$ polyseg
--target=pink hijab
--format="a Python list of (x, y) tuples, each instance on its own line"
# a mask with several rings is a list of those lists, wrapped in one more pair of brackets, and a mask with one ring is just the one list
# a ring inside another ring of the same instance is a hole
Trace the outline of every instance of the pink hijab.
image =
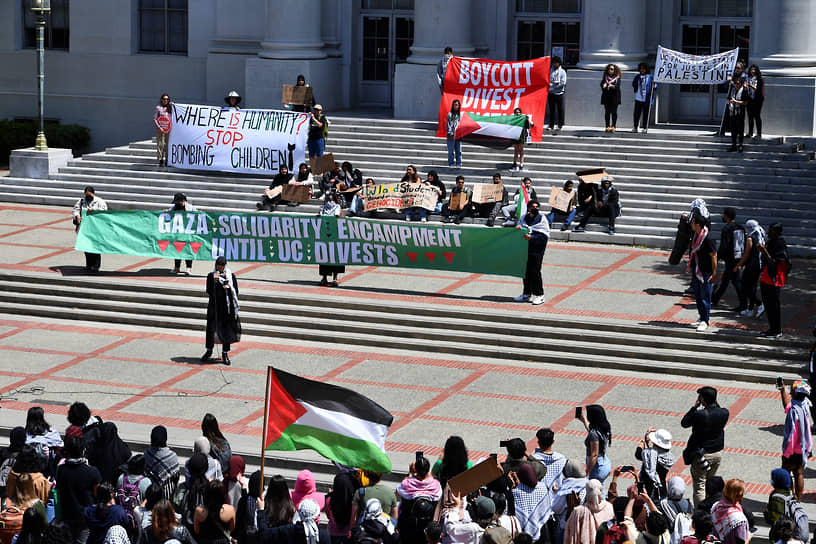
[(313, 474), (309, 469), (304, 469), (298, 475), (294, 487), (294, 489), (291, 493), (291, 497), (296, 509), (304, 499), (310, 499), (315, 500), (322, 511), (325, 505), (325, 495), (316, 491), (315, 479)]
[(579, 544), (594, 543), (597, 530), (600, 524), (614, 518), (614, 511), (611, 503), (603, 499), (603, 487), (600, 481), (592, 479), (586, 484), (586, 496), (585, 503), (575, 508), (567, 521), (564, 537), (564, 544)]

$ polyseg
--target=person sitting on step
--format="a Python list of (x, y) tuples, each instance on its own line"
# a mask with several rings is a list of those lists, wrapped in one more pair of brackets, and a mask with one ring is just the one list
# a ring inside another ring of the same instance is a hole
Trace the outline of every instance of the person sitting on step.
[(282, 201), (282, 190), (283, 186), (289, 183), (293, 176), (288, 170), (288, 166), (281, 164), (278, 174), (274, 176), (272, 182), (269, 186), (269, 191), (273, 191), (280, 186), (281, 192), (279, 192), (275, 195), (270, 197), (268, 193), (265, 192), (261, 199), (261, 202), (255, 203), (258, 210), (268, 209), (270, 211), (275, 211), (277, 205), (286, 202)]
[(574, 182), (570, 180), (566, 180), (563, 185), (563, 191), (567, 193), (571, 193), (571, 198), (567, 204), (567, 208), (565, 211), (553, 208), (546, 217), (546, 218), (551, 228), (556, 215), (560, 218), (565, 218), (560, 231), (566, 231), (575, 217), (577, 210), (576, 204), (577, 202), (577, 191), (573, 191)]
[[(449, 202), (442, 207), (442, 214), (446, 223), (451, 221), (453, 215), (453, 222), (459, 224), (464, 217), (472, 216), (472, 190), (465, 187), (465, 181), (464, 176), (460, 175), (456, 177), (456, 186), (451, 190)], [(459, 193), (464, 193), (465, 197), (458, 197)]]
[[(502, 198), (493, 202), (479, 203), (475, 205), (476, 216), (487, 219), (486, 225), (490, 227), (494, 226), (496, 217), (499, 213), (503, 206), (507, 204), (509, 199), (507, 190), (503, 187), (502, 192)], [(502, 184), (502, 178), (500, 173), (496, 172), (492, 178), (493, 184)]]
[(593, 205), (587, 208), (579, 224), (574, 230), (574, 232), (584, 232), (586, 224), (593, 215), (607, 215), (609, 218), (609, 224), (608, 231), (610, 235), (615, 235), (615, 221), (620, 212), (619, 195), (617, 189), (612, 186), (611, 178), (606, 176), (602, 179), (601, 188)]

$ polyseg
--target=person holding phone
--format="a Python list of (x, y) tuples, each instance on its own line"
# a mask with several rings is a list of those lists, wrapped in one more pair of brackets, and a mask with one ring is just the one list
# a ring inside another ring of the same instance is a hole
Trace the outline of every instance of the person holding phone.
[(588, 479), (595, 479), (603, 483), (611, 472), (611, 464), (607, 456), (607, 451), (612, 439), (611, 426), (606, 417), (604, 408), (599, 405), (588, 405), (585, 414), (580, 407), (576, 408), (576, 416), (584, 425), (587, 431), (587, 436), (585, 440), (586, 454), (586, 471)]
[(783, 408), (786, 414), (782, 447), (782, 468), (790, 471), (793, 477), (793, 488), (795, 496), (801, 500), (804, 486), (804, 468), (812, 451), (812, 433), (810, 415), (810, 411), (812, 404), (809, 398), (811, 391), (810, 385), (804, 380), (798, 380), (791, 384), (790, 393), (785, 389), (783, 381), (780, 376), (777, 380), (777, 389), (779, 390)]
[(423, 533), (429, 521), (431, 521), (438, 502), (442, 495), (442, 489), (440, 484), (430, 472), (430, 463), (422, 451), (417, 451), (414, 463), (409, 463), (409, 476), (402, 480), (397, 488), (396, 492), (400, 499), (397, 528), (402, 540), (406, 542), (421, 542), (423, 538)]
[(238, 287), (237, 279), (227, 266), (227, 262), (225, 256), (219, 256), (216, 261), (214, 270), (208, 274), (206, 282), (206, 291), (209, 297), (207, 312), (207, 322), (205, 346), (206, 350), (200, 362), (208, 362), (212, 356), (213, 348), (216, 342), (222, 344), (222, 361), (226, 366), (231, 364), (228, 353), (232, 344), (241, 340), (241, 326), (239, 318)]
[(696, 508), (705, 497), (706, 479), (716, 476), (721, 460), (721, 453), (724, 447), (724, 428), (729, 418), (729, 411), (717, 404), (717, 389), (705, 385), (697, 390), (698, 397), (695, 403), (684, 416), (681, 421), (681, 427), (692, 429), (686, 448), (683, 452), (683, 459), (690, 468), (693, 484), (693, 501)]

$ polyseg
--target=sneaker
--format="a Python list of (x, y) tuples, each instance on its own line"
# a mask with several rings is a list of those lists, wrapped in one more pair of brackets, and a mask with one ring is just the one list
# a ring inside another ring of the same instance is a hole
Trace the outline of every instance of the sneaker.
[(755, 318), (759, 318), (763, 315), (765, 311), (765, 307), (764, 304), (760, 304), (756, 309), (754, 316)]
[(615, 235), (615, 230), (611, 228), (608, 231), (609, 235)]
[(420, 221), (422, 222), (426, 222), (428, 221), (426, 217), (422, 217)]
[(698, 319), (691, 324), (692, 328), (696, 328), (700, 325), (701, 321)]
[(759, 333), (758, 337), (763, 338), (774, 339), (778, 339), (782, 337), (782, 333), (780, 332), (762, 331), (764, 332)]
[(489, 218), (488, 220), (487, 218), (486, 225), (488, 227), (493, 227), (495, 222), (495, 220), (491, 218)]
[(642, 128), (641, 131), (643, 133), (648, 133), (648, 128)]
[(520, 164), (518, 170), (521, 171), (525, 170), (525, 166), (522, 162), (522, 164)]
[(512, 299), (516, 302), (526, 302), (530, 300), (531, 299), (531, 295), (527, 294), (522, 294)]
[(458, 225), (459, 224), (461, 223), (461, 219), (458, 217), (453, 220), (453, 223)]
[(740, 310), (740, 315), (746, 317), (754, 316), (754, 312), (755, 313), (753, 309), (745, 309), (741, 311)]
[(516, 222), (512, 220), (508, 219), (501, 225), (504, 227), (514, 227), (516, 224)]
[(573, 232), (585, 232), (585, 228), (580, 226), (578, 226), (573, 229)]
[(569, 229), (569, 225), (567, 224), (563, 224), (560, 229), (561, 231), (565, 231)]
[(545, 299), (544, 295), (538, 295), (540, 296), (533, 297), (531, 301), (530, 301), (532, 305), (539, 305), (544, 303)]
[(180, 270), (179, 268), (174, 268), (172, 272), (174, 274), (179, 274)]
[(192, 272), (192, 267), (188, 267), (184, 272), (186, 276), (190, 276)]
[(563, 126), (564, 125), (559, 125), (557, 128), (558, 131), (562, 130)]
[(517, 164), (514, 162), (511, 167), (512, 172), (513, 171), (516, 171), (518, 168)]
[(554, 128), (553, 126), (549, 126), (545, 129), (549, 132), (551, 132), (555, 129)]
[(634, 127), (631, 132), (634, 133), (638, 133), (638, 128), (636, 127)]
[(698, 332), (702, 332), (708, 329), (709, 324), (703, 321), (704, 322), (700, 322), (696, 329)]
[(256, 203), (256, 207), (258, 210), (262, 210), (265, 207), (263, 203), (259, 202)]

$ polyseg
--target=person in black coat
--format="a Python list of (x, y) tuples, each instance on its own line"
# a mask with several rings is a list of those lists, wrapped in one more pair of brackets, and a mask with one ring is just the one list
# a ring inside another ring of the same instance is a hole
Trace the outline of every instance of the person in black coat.
[(600, 85), (602, 91), (601, 98), (601, 103), (604, 107), (605, 111), (605, 132), (614, 132), (616, 128), (617, 114), (617, 110), (621, 102), (621, 93), (620, 89), (621, 79), (621, 72), (618, 66), (614, 64), (608, 64), (604, 72)]
[[(280, 167), (279, 174), (274, 176), (272, 182), (269, 186), (269, 191), (289, 183), (293, 177), (293, 174), (289, 173), (288, 167), (283, 164)], [(268, 209), (270, 211), (275, 211), (276, 205), (287, 202), (282, 201), (282, 193), (280, 193), (271, 198), (265, 194), (261, 197), (261, 202), (255, 203), (258, 210)]]
[[(615, 235), (615, 221), (620, 212), (619, 193), (612, 185), (612, 180), (608, 177), (603, 177), (600, 190), (595, 195), (594, 202), (587, 207), (579, 224), (574, 230), (576, 232), (583, 232), (590, 218), (594, 215), (608, 215), (609, 219), (609, 226), (608, 231), (610, 235)], [(581, 196), (581, 189), (579, 186), (579, 201)]]
[(201, 362), (206, 362), (211, 358), (213, 347), (217, 340), (222, 346), (222, 362), (227, 365), (231, 364), (228, 354), (231, 344), (240, 341), (241, 333), (241, 327), (239, 317), (238, 288), (237, 279), (226, 265), (226, 257), (219, 256), (216, 261), (214, 271), (208, 274), (206, 282), (206, 291), (209, 296), (207, 312), (206, 345), (206, 351), (201, 358)]
[(331, 544), (331, 539), (328, 530), (325, 526), (318, 526), (316, 520), (320, 513), (320, 506), (312, 499), (304, 499), (298, 507), (298, 514), (300, 521), (275, 527), (268, 527), (264, 513), (264, 499), (258, 498), (256, 503), (257, 513), (257, 521), (259, 536), (258, 541), (262, 544)]

